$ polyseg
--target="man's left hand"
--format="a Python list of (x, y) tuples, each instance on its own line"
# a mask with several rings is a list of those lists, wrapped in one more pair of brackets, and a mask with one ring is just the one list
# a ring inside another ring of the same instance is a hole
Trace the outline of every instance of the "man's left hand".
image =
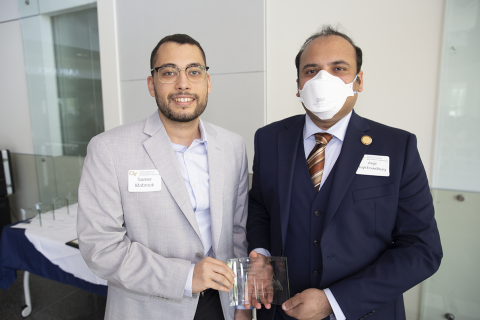
[(292, 298), (283, 303), (282, 308), (286, 314), (296, 319), (303, 320), (320, 320), (325, 318), (333, 312), (328, 300), (323, 290), (310, 288), (296, 295)]
[(252, 310), (244, 309), (246, 310), (240, 309), (236, 309), (235, 312), (234, 319), (237, 320), (251, 320), (252, 318)]

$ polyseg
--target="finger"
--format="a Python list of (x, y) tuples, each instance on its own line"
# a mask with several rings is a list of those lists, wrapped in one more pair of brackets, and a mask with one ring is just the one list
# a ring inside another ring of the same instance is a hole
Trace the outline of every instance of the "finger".
[(226, 287), (221, 285), (214, 281), (210, 281), (209, 286), (211, 288), (215, 290), (226, 292), (228, 293), (231, 290)]
[(246, 280), (244, 286), (244, 304), (245, 308), (249, 309), (251, 305), (250, 302), (249, 291), (248, 284), (249, 278), (248, 280), (248, 275), (246, 275)]
[(261, 301), (264, 305), (266, 309), (270, 309), (271, 307), (271, 303), (273, 300), (273, 289), (269, 281), (265, 281), (267, 282), (264, 282), (265, 287), (263, 291), (263, 297), (261, 300)]
[[(209, 275), (209, 278), (219, 284), (224, 286), (228, 293), (229, 290), (230, 291), (233, 286), (231, 282), (230, 284), (230, 281), (222, 275), (217, 273), (213, 273)], [(226, 290), (221, 290), (224, 291)]]
[(234, 282), (234, 275), (235, 277), (233, 270), (229, 268), (226, 264), (222, 264), (214, 263), (208, 266), (210, 270), (225, 277), (229, 282), (233, 284)]
[(271, 285), (267, 287), (267, 304), (265, 304), (266, 308), (268, 303), (269, 307), (270, 305), (273, 301), (273, 296), (274, 294), (273, 289), (273, 285), (272, 287)]
[(286, 311), (289, 310), (293, 309), (302, 303), (301, 295), (295, 295), (294, 297), (288, 300), (284, 303), (282, 305), (282, 309)]
[(215, 269), (213, 269), (214, 272), (222, 276), (231, 284), (235, 283), (234, 282), (234, 275), (227, 270), (229, 269), (224, 267), (218, 266), (216, 266)]
[(259, 288), (259, 297), (262, 304), (264, 304), (265, 308), (270, 309), (270, 306), (268, 300), (267, 302), (267, 297), (268, 293), (267, 292), (268, 288), (266, 287), (270, 284), (269, 283), (268, 281), (260, 281)]
[(252, 277), (247, 275), (247, 280), (245, 284), (245, 301), (244, 305), (246, 309), (253, 305), (254, 308), (260, 309), (261, 308), (261, 304), (259, 308), (258, 308), (257, 299), (255, 296), (255, 291), (254, 289)]
[(248, 256), (252, 258), (257, 258), (258, 255), (256, 251), (251, 251), (250, 255)]
[(233, 278), (237, 277), (236, 276), (233, 270), (229, 267), (228, 266), (225, 262), (215, 259), (212, 258), (213, 262), (212, 260), (211, 262), (218, 267), (222, 267), (225, 268), (225, 272), (231, 273), (230, 274), (232, 278)]
[(254, 301), (254, 305), (257, 309), (261, 309), (261, 304), (258, 300), (260, 295), (259, 296), (260, 287), (260, 283), (254, 276), (253, 281), (253, 289), (252, 294), (254, 294), (254, 298), (251, 299)]

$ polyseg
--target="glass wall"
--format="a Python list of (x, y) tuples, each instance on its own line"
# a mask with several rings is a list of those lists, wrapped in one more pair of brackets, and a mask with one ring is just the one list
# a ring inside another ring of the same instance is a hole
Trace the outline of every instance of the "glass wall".
[(444, 32), (443, 57), (440, 81), (436, 139), (432, 188), (437, 221), (441, 237), (444, 255), (439, 271), (424, 283), (422, 288), (421, 319), (460, 319), (467, 320), (480, 319), (480, 275), (476, 269), (480, 264), (480, 252), (476, 245), (476, 232), (480, 222), (480, 151), (478, 139), (480, 130), (480, 0), (448, 0), (446, 4)]
[(98, 19), (95, 1), (88, 0), (64, 1), (39, 0), (35, 1), (22, 1), (18, 0), (24, 50), (35, 157), (36, 175), (40, 202), (50, 203), (54, 197), (64, 198), (68, 196), (75, 198), (76, 196), (87, 145), (91, 138), (104, 130), (99, 47)]
[(58, 103), (63, 151), (63, 155), (86, 157), (86, 146), (92, 137), (103, 131), (103, 114), (101, 82), (97, 14), (96, 9), (90, 9), (56, 16), (51, 19), (53, 34), (57, 81)]

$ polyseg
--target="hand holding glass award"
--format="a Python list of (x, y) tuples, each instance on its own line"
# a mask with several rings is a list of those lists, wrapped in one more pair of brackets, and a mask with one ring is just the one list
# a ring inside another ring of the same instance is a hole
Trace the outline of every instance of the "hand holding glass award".
[(228, 260), (227, 264), (234, 272), (236, 276), (233, 286), (229, 293), (230, 306), (242, 305), (251, 305), (253, 302), (258, 301), (263, 304), (275, 304), (280, 305), (290, 298), (287, 261), (286, 257), (268, 257), (258, 254), (257, 257), (236, 258)]

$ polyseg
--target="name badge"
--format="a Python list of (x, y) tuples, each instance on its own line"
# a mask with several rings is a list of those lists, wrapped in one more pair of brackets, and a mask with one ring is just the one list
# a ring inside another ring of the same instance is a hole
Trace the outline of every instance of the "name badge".
[(369, 155), (365, 154), (357, 170), (356, 174), (364, 175), (381, 176), (389, 176), (389, 157), (387, 156)]
[(161, 191), (161, 176), (157, 170), (128, 170), (128, 192), (146, 192)]

